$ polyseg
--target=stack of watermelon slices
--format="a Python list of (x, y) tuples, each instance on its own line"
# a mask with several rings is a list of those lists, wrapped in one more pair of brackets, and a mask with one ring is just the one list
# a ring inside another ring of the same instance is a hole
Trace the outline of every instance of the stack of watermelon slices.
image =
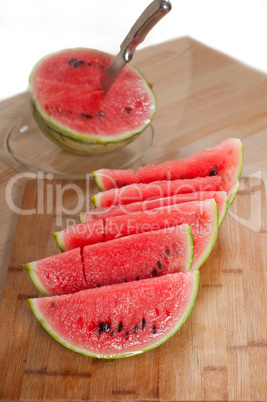
[(58, 244), (63, 253), (24, 265), (39, 291), (49, 297), (29, 299), (32, 310), (45, 329), (57, 340), (66, 347), (89, 356), (105, 358), (125, 357), (144, 352), (162, 344), (181, 327), (191, 312), (197, 296), (199, 280), (199, 268), (208, 257), (217, 239), (218, 229), (237, 193), (243, 162), (242, 143), (237, 139), (227, 139), (219, 145), (192, 155), (188, 158), (140, 168), (136, 173), (131, 169), (121, 171), (104, 169), (94, 172), (96, 183), (102, 191), (93, 197), (95, 210), (81, 214), (81, 222), (54, 234)]

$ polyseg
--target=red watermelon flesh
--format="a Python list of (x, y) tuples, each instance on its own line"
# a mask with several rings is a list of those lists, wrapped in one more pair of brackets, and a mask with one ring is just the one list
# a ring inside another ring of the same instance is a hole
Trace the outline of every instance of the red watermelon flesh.
[(101, 84), (101, 79), (107, 67), (111, 64), (113, 57), (107, 54), (91, 49), (70, 49), (55, 53), (44, 58), (35, 66), (30, 78), (30, 91), (34, 100), (38, 101), (38, 108), (42, 114), (60, 127), (65, 127), (76, 133), (91, 137), (108, 138), (112, 139), (122, 137), (127, 137), (128, 133), (138, 132), (141, 127), (149, 123), (155, 111), (155, 101), (154, 96), (142, 76), (129, 66), (124, 68), (107, 94), (105, 94)]
[(112, 358), (125, 357), (141, 353), (158, 346), (174, 334), (184, 323), (188, 317), (194, 305), (197, 295), (199, 283), (199, 271), (178, 273), (145, 280), (119, 284), (81, 291), (71, 295), (37, 298), (29, 300), (32, 310), (44, 328), (60, 343), (71, 350), (90, 356), (102, 358)]
[(106, 241), (121, 237), (128, 236), (134, 234), (148, 232), (174, 226), (185, 224), (190, 225), (192, 231), (194, 243), (194, 255), (192, 269), (197, 269), (202, 265), (209, 255), (213, 248), (218, 235), (218, 209), (215, 201), (212, 199), (210, 200), (189, 202), (155, 209), (145, 213), (129, 215), (114, 216), (107, 219), (105, 225), (105, 239)]
[(221, 143), (211, 148), (206, 149), (193, 154), (187, 158), (164, 162), (156, 165), (140, 167), (137, 172), (137, 178), (139, 183), (148, 183), (163, 180), (170, 180), (185, 179), (199, 177), (214, 176), (229, 177), (239, 179), (242, 171), (243, 161), (243, 153), (241, 139), (233, 138), (229, 138)]
[(145, 279), (149, 278), (187, 270), (191, 268), (193, 257), (193, 240), (191, 230), (188, 224), (174, 227), (130, 236), (88, 246), (83, 248), (83, 254), (84, 270), (87, 284), (90, 288), (125, 282)]
[(101, 169), (91, 173), (94, 177), (96, 183), (98, 187), (101, 191), (110, 189), (115, 188), (120, 188), (126, 185), (137, 183), (137, 178), (135, 173), (133, 169), (123, 169), (119, 170), (111, 169)]
[(73, 293), (88, 288), (85, 279), (83, 265), (79, 248), (39, 260), (24, 265), (28, 272), (34, 284), (43, 295), (55, 295)]
[(130, 214), (143, 212), (151, 210), (156, 208), (188, 202), (195, 201), (202, 201), (206, 199), (215, 199), (218, 207), (219, 215), (219, 224), (220, 226), (227, 212), (229, 201), (226, 192), (222, 191), (202, 191), (198, 192), (184, 194), (181, 194), (170, 197), (160, 198), (153, 200), (147, 200), (124, 205), (120, 205), (103, 208), (99, 208), (94, 210), (90, 210), (80, 215), (81, 222), (89, 222), (100, 218), (105, 221), (108, 217), (113, 216), (125, 215)]
[(136, 202), (161, 198), (170, 197), (180, 194), (193, 193), (199, 191), (225, 191), (227, 192), (230, 204), (231, 204), (238, 190), (239, 183), (237, 179), (228, 179), (218, 176), (210, 177), (209, 177), (169, 181), (161, 181), (145, 184), (134, 184), (118, 189), (112, 189), (98, 193), (91, 198), (95, 206), (103, 208), (118, 205), (124, 205)]
[(97, 220), (83, 224), (82, 223), (69, 226), (61, 231), (54, 233), (58, 246), (61, 251), (65, 251), (73, 249), (78, 247), (82, 248), (86, 245), (93, 244), (104, 241), (104, 223), (102, 219), (97, 219)]

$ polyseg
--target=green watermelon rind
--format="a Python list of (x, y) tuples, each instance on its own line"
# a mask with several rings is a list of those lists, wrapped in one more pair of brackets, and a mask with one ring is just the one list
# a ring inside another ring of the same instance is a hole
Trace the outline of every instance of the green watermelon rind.
[(225, 199), (224, 208), (222, 210), (220, 215), (219, 216), (219, 224), (218, 222), (219, 227), (219, 229), (222, 224), (226, 216), (230, 205), (229, 200), (229, 199), (226, 192), (224, 192), (225, 194)]
[[(231, 190), (232, 191), (228, 194), (229, 198), (229, 208), (233, 203), (239, 190), (239, 181), (237, 181), (237, 182), (233, 187)], [(242, 172), (242, 169), (241, 170)]]
[(187, 270), (191, 270), (194, 256), (194, 243), (193, 236), (191, 228), (188, 224), (183, 224), (184, 229), (188, 231), (187, 232), (189, 240), (190, 253), (188, 253), (188, 258), (187, 267), (185, 268), (186, 272)]
[(32, 281), (36, 287), (43, 296), (51, 296), (40, 280), (38, 273), (37, 275), (38, 269), (35, 262), (31, 262), (23, 265), (21, 266), (27, 270)]
[(95, 194), (95, 195), (91, 197), (91, 200), (95, 208), (97, 208), (101, 207), (101, 203), (102, 193), (99, 193)]
[(147, 128), (153, 119), (157, 108), (157, 102), (156, 97), (150, 85), (144, 75), (136, 68), (130, 64), (127, 65), (140, 77), (141, 77), (144, 85), (151, 97), (153, 107), (150, 115), (147, 119), (145, 123), (141, 125), (133, 131), (131, 131), (118, 135), (105, 137), (83, 134), (71, 129), (65, 127), (52, 118), (47, 116), (43, 110), (39, 106), (38, 101), (32, 96), (32, 78), (38, 66), (47, 58), (54, 54), (63, 53), (70, 50), (83, 50), (94, 51), (111, 56), (110, 54), (93, 49), (83, 48), (78, 48), (74, 49), (65, 49), (61, 51), (50, 54), (42, 58), (33, 68), (29, 78), (29, 85), (28, 89), (30, 98), (30, 102), (34, 117), (43, 133), (51, 140), (58, 145), (69, 151), (87, 155), (109, 152), (122, 148), (131, 142)]
[(150, 345), (142, 350), (131, 352), (122, 353), (106, 355), (87, 351), (72, 345), (68, 342), (64, 340), (59, 336), (56, 333), (51, 327), (45, 320), (39, 310), (35, 302), (35, 299), (28, 299), (31, 308), (34, 314), (40, 323), (47, 332), (58, 342), (65, 347), (75, 352), (85, 355), (89, 357), (107, 359), (116, 359), (125, 358), (141, 354), (154, 349), (164, 343), (174, 335), (184, 324), (188, 318), (192, 311), (198, 294), (199, 284), (199, 271), (195, 270), (193, 273), (195, 281), (190, 301), (182, 317), (176, 324), (172, 330), (162, 338), (154, 344)]
[(198, 270), (204, 263), (208, 258), (214, 247), (217, 239), (219, 228), (219, 217), (218, 208), (216, 203), (214, 199), (210, 199), (212, 200), (207, 200), (205, 201), (210, 201), (211, 206), (212, 204), (213, 220), (214, 225), (213, 228), (213, 233), (207, 246), (206, 247), (206, 251), (203, 255), (201, 259), (197, 260), (197, 261), (192, 269), (194, 270)]
[(56, 242), (60, 251), (62, 252), (67, 251), (67, 250), (62, 234), (62, 232), (54, 232), (53, 234), (56, 240)]
[(94, 178), (95, 182), (97, 186), (100, 191), (104, 191), (105, 189), (103, 185), (102, 184), (102, 176), (103, 175), (99, 174), (99, 170), (95, 171), (93, 171), (92, 174)]
[(243, 167), (243, 158), (244, 160), (243, 151), (243, 145), (240, 139), (237, 141), (239, 142), (238, 147), (239, 145), (240, 155), (240, 160), (239, 164), (236, 169), (236, 173), (234, 174), (234, 178), (237, 178), (239, 180), (241, 176)]

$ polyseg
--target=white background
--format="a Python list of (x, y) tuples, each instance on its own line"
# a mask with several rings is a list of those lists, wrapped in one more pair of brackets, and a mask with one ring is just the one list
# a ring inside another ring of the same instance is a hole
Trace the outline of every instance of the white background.
[[(137, 18), (150, 2), (149, 0), (66, 0), (0, 0), (0, 100), (4, 99), (27, 89), (28, 77), (32, 67), (40, 58), (51, 52), (70, 47), (88, 47), (97, 48), (114, 54), (118, 52), (120, 44)], [(260, 70), (267, 72), (267, 0), (172, 0), (173, 10), (157, 24), (140, 47), (144, 47), (178, 37), (189, 35), (202, 42), (226, 53)]]

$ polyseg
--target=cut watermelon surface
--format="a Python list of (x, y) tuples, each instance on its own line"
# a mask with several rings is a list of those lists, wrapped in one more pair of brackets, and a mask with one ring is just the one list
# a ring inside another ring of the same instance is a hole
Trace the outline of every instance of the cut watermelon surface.
[(88, 288), (84, 275), (84, 270), (81, 257), (80, 248), (72, 250), (56, 255), (52, 256), (36, 261), (23, 265), (27, 270), (34, 284), (43, 295), (54, 295), (74, 293), (80, 290)]
[(191, 230), (188, 225), (182, 225), (176, 227), (129, 236), (85, 247), (83, 250), (84, 271), (88, 287), (104, 286), (112, 284), (145, 279), (149, 278), (187, 270), (191, 269), (193, 257), (193, 239)]
[(104, 241), (104, 223), (102, 219), (98, 219), (93, 222), (88, 222), (85, 224), (77, 224), (69, 226), (61, 231), (54, 233), (58, 246), (61, 251), (65, 251), (73, 249), (78, 247), (82, 248), (86, 245), (93, 244)]
[(106, 286), (96, 289), (84, 290), (71, 295), (38, 298), (29, 300), (32, 310), (44, 328), (59, 342), (66, 347), (74, 351), (90, 356), (102, 358), (120, 358), (139, 354), (159, 346), (175, 333), (184, 323), (188, 317), (194, 305), (197, 295), (199, 283), (199, 271), (188, 272), (178, 273), (145, 280)]
[(229, 203), (232, 203), (237, 193), (239, 187), (239, 183), (237, 179), (228, 179), (218, 176), (212, 177), (208, 177), (169, 181), (161, 181), (145, 184), (134, 184), (118, 189), (112, 189), (95, 194), (91, 199), (95, 207), (104, 208), (119, 205), (124, 205), (136, 202), (161, 198), (170, 197), (180, 194), (185, 194), (203, 191), (226, 191), (229, 199)]
[(114, 216), (107, 219), (105, 225), (105, 237), (106, 241), (121, 237), (132, 235), (132, 234), (148, 232), (174, 226), (185, 224), (190, 225), (192, 231), (194, 243), (194, 255), (192, 269), (198, 269), (208, 257), (213, 248), (217, 238), (218, 232), (218, 209), (215, 201), (213, 200), (197, 201), (159, 208), (152, 210), (149, 214), (144, 213), (129, 215)]
[(154, 94), (146, 80), (140, 72), (128, 64), (119, 75), (106, 95), (103, 89), (101, 79), (105, 71), (114, 58), (110, 55), (93, 49), (68, 49), (46, 56), (35, 65), (31, 73), (29, 81), (29, 92), (34, 115), (43, 132), (53, 141), (62, 147), (74, 152), (85, 154), (100, 153), (106, 152), (121, 148), (131, 141), (146, 128), (153, 118), (156, 108), (156, 102)]
[(122, 205), (113, 206), (105, 208), (99, 208), (85, 212), (86, 213), (81, 213), (80, 218), (81, 222), (89, 222), (101, 218), (104, 222), (108, 217), (115, 216), (124, 215), (150, 211), (151, 210), (156, 208), (188, 202), (195, 201), (202, 201), (206, 199), (214, 199), (217, 203), (219, 215), (219, 226), (221, 225), (226, 215), (228, 208), (229, 203), (226, 191), (202, 191), (191, 193), (181, 194), (170, 197), (160, 198), (153, 200), (148, 200)]

